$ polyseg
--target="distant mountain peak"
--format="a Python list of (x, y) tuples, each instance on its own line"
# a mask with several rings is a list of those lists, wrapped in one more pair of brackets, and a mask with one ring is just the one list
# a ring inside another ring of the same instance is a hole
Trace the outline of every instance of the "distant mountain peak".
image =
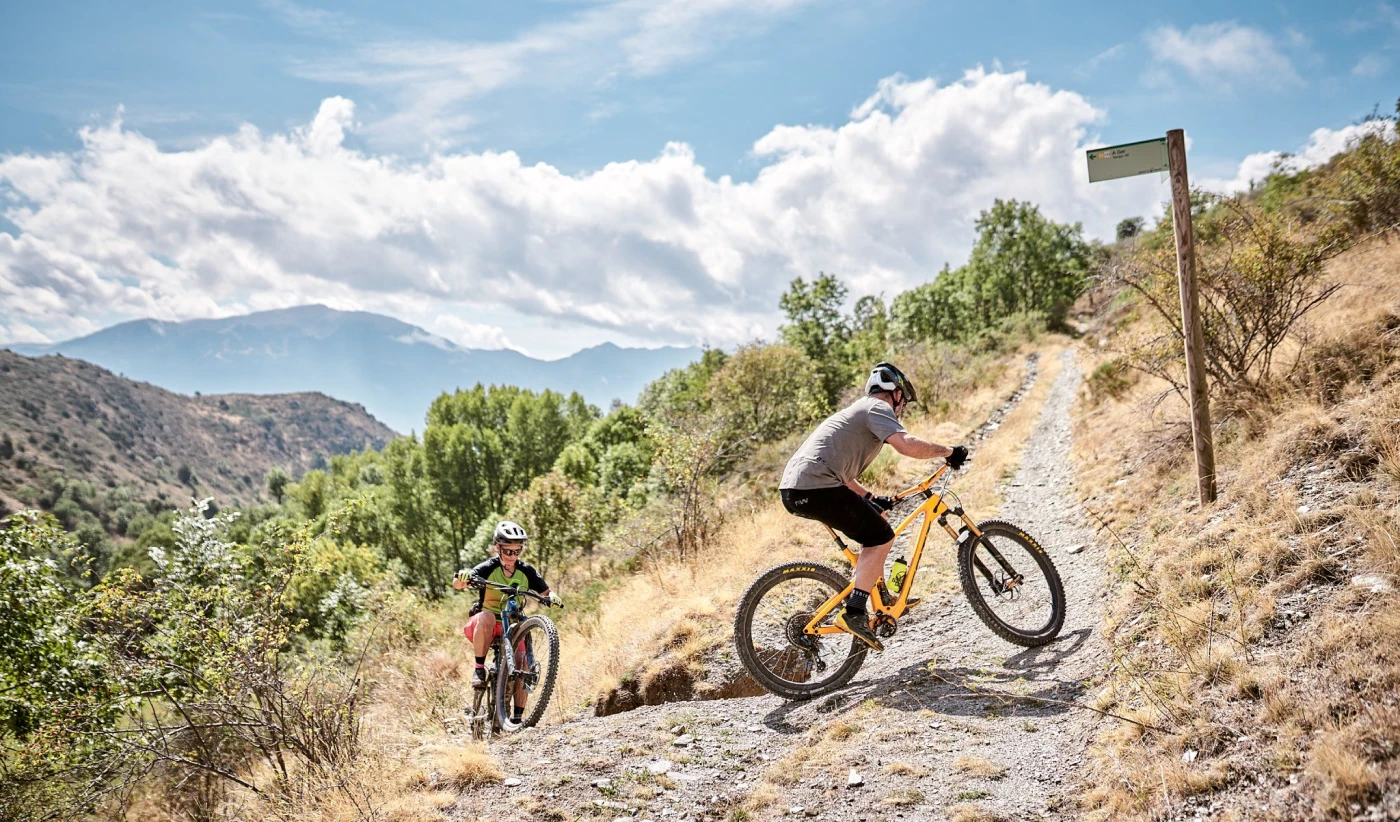
[(362, 311), (342, 311), (317, 303), (229, 317), (175, 322), (152, 319), (135, 320), (55, 345), (10, 346), (11, 350), (26, 355), (64, 354), (179, 393), (241, 393), (264, 394), (318, 391), (339, 399), (362, 404), (369, 412), (399, 431), (419, 430), (429, 405), (441, 393), (475, 385), (513, 385), (534, 390), (579, 391), (590, 403), (606, 408), (613, 400), (634, 401), (646, 384), (673, 368), (687, 364), (700, 356), (699, 348), (628, 348), (606, 342), (557, 360), (543, 361), (510, 349), (472, 349), (395, 318)]

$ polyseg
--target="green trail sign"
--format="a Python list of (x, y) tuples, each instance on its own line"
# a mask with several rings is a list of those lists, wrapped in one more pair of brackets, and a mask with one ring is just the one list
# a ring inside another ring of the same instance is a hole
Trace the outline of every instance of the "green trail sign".
[(1166, 137), (1138, 142), (1087, 150), (1089, 182), (1095, 182), (1168, 170), (1167, 147)]

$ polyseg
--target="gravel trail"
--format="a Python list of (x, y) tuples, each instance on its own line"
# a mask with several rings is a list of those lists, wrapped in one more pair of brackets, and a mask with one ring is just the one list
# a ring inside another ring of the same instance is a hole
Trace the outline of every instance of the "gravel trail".
[[(695, 820), (710, 819), (791, 817), (848, 820), (872, 818), (944, 819), (956, 814), (984, 819), (1072, 818), (1076, 813), (1069, 797), (1085, 746), (1099, 727), (1099, 715), (1071, 706), (1084, 701), (1089, 682), (1106, 665), (1106, 650), (1098, 634), (1103, 592), (1099, 555), (1072, 495), (1070, 411), (1081, 376), (1070, 348), (1024, 450), (1018, 474), (1004, 487), (1001, 517), (1021, 525), (1042, 543), (1063, 576), (1069, 613), (1060, 639), (1040, 649), (1022, 649), (999, 640), (977, 619), (961, 593), (935, 594), (906, 616), (884, 654), (872, 654), (852, 684), (826, 698), (796, 704), (769, 696), (651, 706), (604, 718), (586, 717), (493, 742), (493, 751), (512, 784), (464, 794), (454, 813), (458, 819), (518, 818)], [(845, 724), (837, 736), (828, 729)]]

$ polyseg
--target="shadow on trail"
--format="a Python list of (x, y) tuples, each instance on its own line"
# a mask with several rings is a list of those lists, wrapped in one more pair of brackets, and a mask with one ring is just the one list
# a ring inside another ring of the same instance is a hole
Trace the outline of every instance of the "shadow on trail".
[(787, 702), (765, 715), (762, 724), (779, 733), (789, 735), (809, 730), (815, 714), (840, 714), (854, 709), (867, 700), (877, 700), (882, 708), (912, 712), (926, 710), (942, 716), (987, 717), (1045, 717), (1063, 714), (1074, 709), (1088, 687), (1085, 679), (1063, 679), (1053, 676), (1057, 668), (1083, 649), (1092, 632), (1086, 628), (1064, 635), (1048, 645), (1021, 651), (1003, 660), (1001, 668), (974, 668), (966, 666), (939, 666), (936, 661), (912, 663), (882, 677), (853, 683), (834, 693), (814, 700)]

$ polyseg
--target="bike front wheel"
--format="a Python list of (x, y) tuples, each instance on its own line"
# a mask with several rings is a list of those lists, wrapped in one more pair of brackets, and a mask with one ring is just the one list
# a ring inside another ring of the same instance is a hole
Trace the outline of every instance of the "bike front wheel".
[(493, 700), (488, 698), (488, 688), (473, 688), (473, 694), (471, 710), (469, 716), (470, 731), (471, 737), (474, 741), (486, 741), (489, 727), (492, 723)]
[[(536, 725), (543, 717), (551, 698), (558, 672), (560, 642), (556, 626), (547, 616), (535, 615), (524, 620), (512, 628), (508, 646), (513, 656), (512, 665), (500, 664), (495, 689), (497, 722), (503, 731), (511, 732)], [(517, 722), (513, 717), (513, 706), (523, 705), (521, 720)]]
[(979, 538), (965, 529), (959, 541), (958, 570), (963, 590), (978, 617), (1001, 638), (1024, 647), (1037, 647), (1047, 644), (1057, 637), (1064, 623), (1066, 609), (1064, 588), (1055, 566), (1039, 543), (1018, 526), (998, 519), (978, 524)]
[[(813, 562), (793, 562), (773, 567), (755, 580), (741, 599), (735, 621), (734, 633), (737, 652), (743, 665), (759, 684), (773, 694), (789, 699), (800, 700), (820, 696), (844, 685), (858, 672), (866, 656), (866, 645), (846, 633), (811, 636), (803, 633), (803, 629), (822, 605), (847, 587), (849, 579), (835, 569)], [(833, 625), (840, 606), (823, 619), (821, 626)]]

